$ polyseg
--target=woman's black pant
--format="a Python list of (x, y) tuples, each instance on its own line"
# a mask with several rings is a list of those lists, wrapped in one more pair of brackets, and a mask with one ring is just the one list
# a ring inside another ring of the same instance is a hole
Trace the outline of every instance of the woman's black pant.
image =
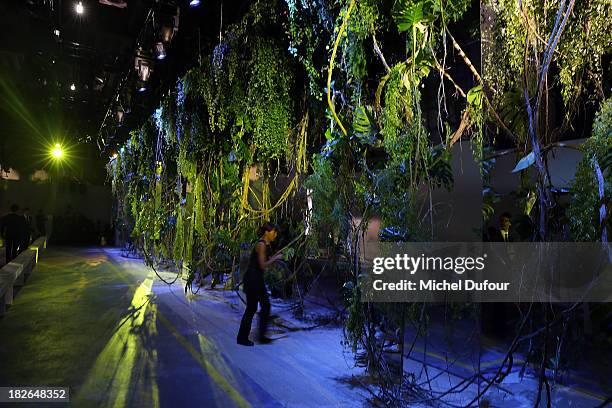
[(250, 332), (253, 318), (257, 310), (258, 303), (261, 308), (260, 312), (259, 327), (259, 339), (265, 337), (270, 311), (270, 304), (267, 292), (265, 287), (260, 289), (246, 292), (246, 309), (242, 318), (238, 335), (238, 340), (247, 340)]

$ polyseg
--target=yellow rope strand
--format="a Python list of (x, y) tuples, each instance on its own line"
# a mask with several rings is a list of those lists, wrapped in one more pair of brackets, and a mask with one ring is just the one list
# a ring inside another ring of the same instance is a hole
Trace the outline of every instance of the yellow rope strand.
[(267, 207), (264, 202), (264, 207), (262, 210), (258, 210), (254, 209), (249, 205), (248, 200), (248, 193), (246, 202), (243, 194), (242, 207), (248, 211), (254, 213), (266, 215), (275, 210), (287, 200), (290, 195), (297, 185), (297, 181), (298, 175), (296, 174), (285, 191), (278, 200), (272, 207), (266, 208)]
[[(264, 183), (262, 191), (263, 204), (258, 198), (250, 186), (249, 168), (245, 169), (243, 177), (243, 190), (241, 204), (242, 208), (247, 211), (269, 220), (269, 214), (281, 206), (290, 196), (293, 191), (297, 188), (299, 177), (307, 168), (306, 150), (307, 140), (308, 115), (307, 113), (301, 123), (300, 138), (297, 151), (296, 173), (289, 184), (287, 188), (272, 207), (270, 207), (269, 196), (269, 187), (268, 183)], [(260, 210), (253, 209), (249, 203), (249, 192), (252, 192), (254, 197), (263, 208)]]
[(336, 113), (334, 105), (331, 98), (331, 86), (333, 69), (336, 55), (339, 44), (346, 29), (351, 12), (355, 5), (355, 0), (351, 0), (347, 10), (335, 41), (332, 53), (330, 60), (330, 65), (328, 70), (327, 87), (327, 101), (334, 119), (338, 124), (344, 135), (346, 136), (347, 132)]

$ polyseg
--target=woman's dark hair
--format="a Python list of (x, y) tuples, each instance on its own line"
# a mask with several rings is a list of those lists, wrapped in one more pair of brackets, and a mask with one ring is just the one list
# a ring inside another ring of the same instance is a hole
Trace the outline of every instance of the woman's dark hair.
[(277, 230), (277, 226), (269, 222), (266, 222), (260, 226), (257, 230), (257, 235), (260, 239), (265, 233), (266, 232), (274, 230)]

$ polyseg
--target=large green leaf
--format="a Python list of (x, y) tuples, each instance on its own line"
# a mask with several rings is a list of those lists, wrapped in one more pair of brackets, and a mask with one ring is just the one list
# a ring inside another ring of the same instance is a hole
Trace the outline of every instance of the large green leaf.
[(398, 0), (395, 4), (393, 12), (393, 17), (397, 25), (400, 32), (411, 31), (415, 26), (420, 29), (427, 23), (434, 19), (432, 14), (427, 15), (426, 11), (427, 9), (425, 1), (420, 1), (415, 3), (409, 0)]
[(482, 87), (483, 86), (479, 85), (470, 89), (467, 94), (467, 102), (475, 108), (478, 109), (482, 109)]
[(355, 111), (353, 119), (353, 130), (355, 135), (362, 143), (371, 144), (375, 143), (376, 136), (378, 129), (376, 125), (371, 107), (358, 106)]

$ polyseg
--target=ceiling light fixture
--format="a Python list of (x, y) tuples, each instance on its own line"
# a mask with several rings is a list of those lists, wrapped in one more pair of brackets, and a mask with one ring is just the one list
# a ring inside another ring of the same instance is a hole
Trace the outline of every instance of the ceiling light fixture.
[(137, 53), (135, 60), (135, 71), (138, 79), (137, 84), (137, 88), (139, 92), (144, 92), (146, 89), (146, 83), (149, 79), (152, 71), (152, 61), (150, 58), (150, 54), (145, 53), (140, 47)]
[(155, 58), (159, 60), (163, 60), (166, 56), (166, 52), (164, 43), (160, 41), (161, 42), (157, 42), (154, 46), (154, 50)]
[(64, 152), (62, 146), (58, 143), (56, 143), (54, 147), (51, 151), (51, 155), (54, 159), (59, 160), (64, 156)]
[(60, 31), (59, 29), (55, 29), (53, 32), (53, 34), (57, 37), (61, 36), (60, 35)]
[(117, 125), (117, 126), (121, 127), (123, 125), (125, 112), (124, 112), (123, 108), (120, 105), (116, 107), (115, 113), (115, 117)]
[(172, 14), (168, 13), (160, 13), (158, 20), (160, 21), (159, 29), (156, 41), (153, 47), (153, 51), (154, 55), (157, 60), (162, 60), (166, 58), (168, 48), (179, 27), (179, 21), (180, 9), (177, 5), (176, 11)]
[(169, 44), (172, 40), (179, 28), (180, 14), (180, 9), (181, 8), (177, 7), (175, 13), (169, 14), (161, 15), (159, 19), (161, 22), (159, 33), (161, 41), (165, 44)]
[(70, 86), (70, 90), (73, 91), (77, 90), (76, 89), (76, 87), (74, 83), (73, 82)]
[(190, 0), (189, 4), (191, 8), (192, 7), (196, 7), (199, 6), (201, 1), (199, 0)]
[(144, 82), (147, 82), (150, 76), (151, 70), (150, 65), (146, 64), (141, 64), (138, 68), (138, 75), (140, 80)]
[(84, 7), (81, 1), (79, 1), (75, 6), (75, 10), (77, 14), (81, 14), (80, 15), (84, 13)]

